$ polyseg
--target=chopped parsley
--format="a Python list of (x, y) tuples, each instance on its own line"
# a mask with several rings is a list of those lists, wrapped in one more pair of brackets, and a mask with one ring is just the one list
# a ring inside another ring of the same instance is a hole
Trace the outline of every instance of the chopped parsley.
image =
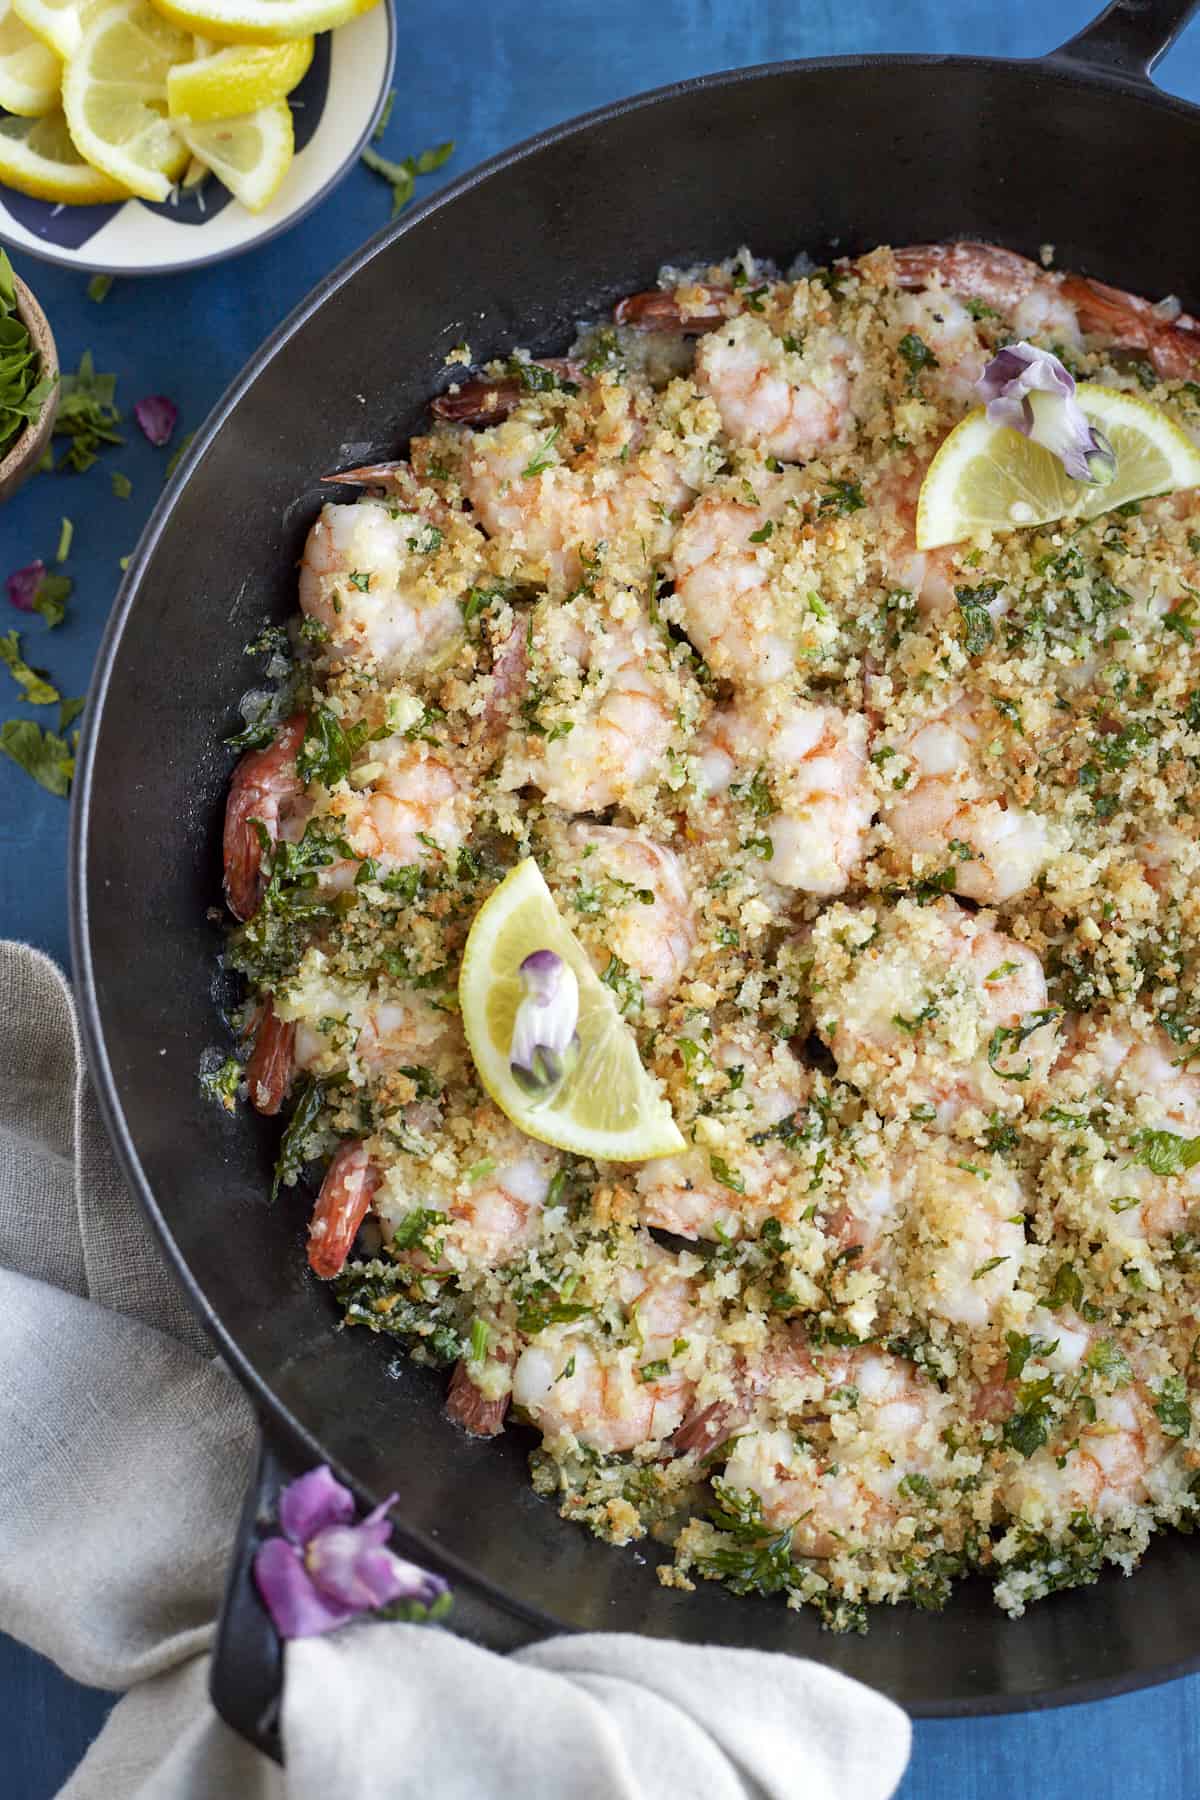
[(555, 457), (551, 454), (561, 429), (557, 424), (550, 431), (529, 462), (522, 471), (522, 477), (527, 479), (534, 477), (555, 464)]
[(849, 480), (835, 480), (825, 486), (818, 508), (818, 515), (847, 516), (865, 507), (866, 503), (860, 484)]
[(910, 331), (904, 334), (898, 345), (898, 351), (908, 370), (910, 387), (915, 388), (921, 373), (927, 369), (939, 367), (938, 361), (934, 353), (918, 335)]

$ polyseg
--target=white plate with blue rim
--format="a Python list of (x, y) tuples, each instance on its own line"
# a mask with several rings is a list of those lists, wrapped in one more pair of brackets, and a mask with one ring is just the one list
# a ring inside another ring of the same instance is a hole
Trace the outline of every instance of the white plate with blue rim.
[(396, 42), (395, 0), (382, 3), (334, 31), (317, 35), (312, 65), (288, 100), (294, 115), (295, 159), (279, 191), (263, 211), (252, 215), (213, 176), (192, 192), (177, 190), (162, 204), (136, 200), (92, 206), (64, 206), (28, 197), (0, 184), (0, 244), (64, 266), (119, 275), (167, 273), (202, 266), (240, 253), (288, 229), (325, 197), (355, 162), (379, 120), (391, 82)]

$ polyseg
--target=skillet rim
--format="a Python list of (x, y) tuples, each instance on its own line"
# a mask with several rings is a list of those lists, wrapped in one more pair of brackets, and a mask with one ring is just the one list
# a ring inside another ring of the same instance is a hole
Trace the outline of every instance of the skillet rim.
[[(930, 54), (849, 55), (762, 63), (700, 75), (619, 99), (544, 129), (477, 165), (368, 239), (311, 288), (265, 339), (217, 399), (147, 521), (120, 584), (97, 651), (73, 783), (68, 834), (68, 914), (73, 983), (87, 1068), (121, 1170), (150, 1220), (189, 1303), (254, 1404), (262, 1431), (327, 1462), (358, 1496), (378, 1500), (301, 1425), (263, 1379), (210, 1305), (160, 1211), (120, 1105), (105, 1035), (92, 956), (88, 896), (88, 839), (99, 727), (127, 622), (138, 599), (139, 587), (184, 488), (233, 411), (277, 354), (332, 296), (394, 242), (481, 184), (554, 145), (625, 116), (683, 96), (783, 76), (801, 78), (833, 70), (920, 69), (1028, 72), (1133, 100), (1200, 125), (1200, 106), (1160, 90), (1150, 76), (1091, 61), (1077, 39), (1032, 59)], [(905, 1709), (915, 1718), (969, 1718), (1038, 1711), (1096, 1701), (1164, 1684), (1200, 1670), (1200, 1643), (1193, 1655), (1156, 1666), (1027, 1692), (908, 1702)], [(490, 1577), (400, 1519), (396, 1532), (415, 1556), (441, 1569), (493, 1606), (546, 1635), (579, 1630), (501, 1588)]]

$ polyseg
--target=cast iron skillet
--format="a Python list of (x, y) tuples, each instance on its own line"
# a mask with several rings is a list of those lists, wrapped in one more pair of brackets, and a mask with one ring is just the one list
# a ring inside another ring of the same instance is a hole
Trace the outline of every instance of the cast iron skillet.
[(270, 1748), (277, 1669), (273, 1639), (245, 1578), (255, 1527), (281, 1467), (327, 1460), (371, 1502), (397, 1489), (407, 1553), (448, 1573), (459, 1592), (459, 1622), (491, 1643), (514, 1644), (566, 1625), (805, 1653), (882, 1689), (919, 1715), (995, 1711), (1096, 1697), (1200, 1667), (1200, 1585), (1186, 1540), (1158, 1542), (1133, 1582), (1113, 1574), (1009, 1621), (993, 1608), (984, 1584), (969, 1584), (942, 1616), (881, 1609), (865, 1638), (832, 1636), (777, 1602), (736, 1600), (710, 1583), (689, 1597), (658, 1585), (653, 1562), (597, 1543), (529, 1491), (520, 1429), (488, 1445), (469, 1440), (441, 1418), (444, 1379), (412, 1366), (365, 1332), (335, 1333), (332, 1299), (305, 1271), (305, 1197), (266, 1198), (279, 1128), (244, 1111), (231, 1120), (200, 1096), (200, 1051), (221, 1038), (212, 999), (218, 935), (204, 920), (219, 893), (219, 825), (232, 756), (220, 744), (252, 672), (241, 650), (267, 618), (282, 622), (295, 608), (295, 561), (320, 502), (319, 475), (395, 451), (421, 423), (450, 346), (466, 338), (479, 359), (515, 344), (560, 351), (575, 321), (652, 282), (659, 263), (725, 255), (742, 243), (776, 259), (967, 235), (1034, 254), (1048, 240), (1060, 264), (1148, 295), (1200, 303), (1200, 242), (1193, 231), (1200, 111), (1156, 92), (1147, 75), (1197, 0), (1118, 0), (1078, 38), (1038, 63), (918, 57), (832, 59), (720, 74), (609, 107), (487, 164), (375, 239), (321, 285), (276, 332), (218, 405), (145, 531), (105, 636), (92, 693), (73, 810), (73, 950), (91, 1069), (120, 1156), (196, 1309), (261, 1413), (266, 1443), (262, 1492), (250, 1495), (227, 1607), (213, 1694), (228, 1721)]

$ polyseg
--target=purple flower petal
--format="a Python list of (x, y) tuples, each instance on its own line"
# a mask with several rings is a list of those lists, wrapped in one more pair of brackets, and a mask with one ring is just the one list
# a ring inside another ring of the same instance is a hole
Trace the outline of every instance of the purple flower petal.
[(280, 1637), (290, 1639), (318, 1635), (337, 1628), (355, 1615), (355, 1608), (331, 1602), (317, 1590), (305, 1569), (299, 1551), (283, 1539), (276, 1537), (268, 1540), (259, 1547), (254, 1560), (254, 1580)]
[(1055, 455), (1071, 478), (1099, 485), (1112, 479), (1116, 468), (1116, 457), (1103, 434), (1091, 426), (1075, 398), (1075, 380), (1056, 355), (1021, 341), (999, 351), (988, 363), (975, 388), (985, 401), (988, 421), (1017, 430)]
[(30, 564), (9, 574), (5, 584), (10, 604), (23, 611), (32, 611), (35, 597), (46, 574), (46, 566), (40, 558)]
[(146, 397), (136, 402), (133, 411), (138, 424), (149, 441), (157, 447), (165, 446), (172, 434), (178, 419), (178, 408), (167, 396), (156, 395)]
[(390, 1534), (391, 1526), (382, 1521), (375, 1525), (333, 1528), (318, 1535), (308, 1546), (304, 1563), (316, 1589), (329, 1601), (359, 1611), (377, 1608), (401, 1599), (416, 1600), (429, 1607), (447, 1588), (445, 1581), (401, 1559), (382, 1546), (378, 1533)]
[(573, 970), (559, 955), (546, 948), (529, 953), (518, 968), (523, 992), (514, 1020), (510, 1050), (510, 1066), (516, 1079), (530, 1091), (544, 1091), (560, 1082), (571, 1061), (578, 1042), (576, 1032), (579, 1010), (579, 984)]
[(321, 1531), (337, 1525), (349, 1525), (353, 1519), (355, 1508), (352, 1493), (334, 1478), (327, 1465), (321, 1465), (282, 1488), (279, 1503), (279, 1521), (285, 1536), (297, 1544), (304, 1544)]

